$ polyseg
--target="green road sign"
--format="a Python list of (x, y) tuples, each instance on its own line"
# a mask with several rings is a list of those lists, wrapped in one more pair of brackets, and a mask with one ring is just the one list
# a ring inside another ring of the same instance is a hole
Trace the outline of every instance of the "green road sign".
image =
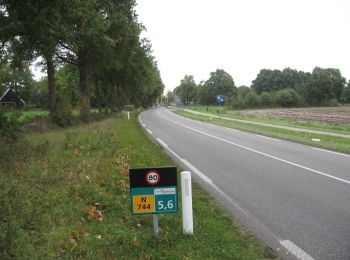
[(160, 214), (177, 212), (178, 208), (177, 183), (177, 172), (176, 167), (158, 167), (156, 168), (143, 168), (131, 169), (129, 170), (130, 180), (131, 210), (131, 214)]

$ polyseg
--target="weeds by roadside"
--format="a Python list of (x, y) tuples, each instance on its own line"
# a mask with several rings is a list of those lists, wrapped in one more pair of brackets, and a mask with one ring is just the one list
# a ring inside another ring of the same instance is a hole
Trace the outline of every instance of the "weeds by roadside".
[(274, 258), (273, 252), (265, 248), (250, 235), (243, 235), (235, 226), (232, 221), (204, 191), (194, 184), (195, 235), (191, 237), (182, 235), (180, 214), (160, 216), (161, 235), (159, 241), (152, 239), (152, 218), (148, 216), (130, 216), (130, 207), (128, 171), (129, 166), (138, 167), (156, 165), (162, 166), (174, 164), (161, 150), (160, 147), (150, 141), (138, 126), (134, 115), (130, 121), (120, 117), (64, 130), (29, 135), (26, 142), (8, 148), (6, 155), (3, 159), (7, 166), (0, 168), (0, 259), (20, 258), (43, 259), (51, 258), (116, 259), (157, 259), (161, 258), (174, 259), (206, 259), (210, 258), (231, 259), (251, 259)]

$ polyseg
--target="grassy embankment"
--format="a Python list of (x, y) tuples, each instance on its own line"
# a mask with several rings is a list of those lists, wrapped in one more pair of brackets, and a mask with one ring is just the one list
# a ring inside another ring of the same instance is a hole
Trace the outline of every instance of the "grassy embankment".
[[(44, 116), (44, 117), (49, 115), (49, 112), (46, 110), (36, 109), (32, 109), (34, 110), (22, 110), (16, 111), (20, 113), (20, 115), (18, 119), (20, 122), (24, 122), (34, 117), (40, 116)], [(80, 114), (79, 110), (74, 110), (72, 114), (74, 116), (79, 116)], [(96, 109), (91, 109), (91, 113), (98, 113), (98, 110)], [(8, 114), (8, 115), (13, 112), (10, 111), (6, 113)]]
[(194, 200), (194, 236), (182, 236), (181, 213), (164, 216), (160, 216), (161, 233), (158, 242), (152, 238), (152, 216), (131, 217), (128, 178), (128, 166), (139, 167), (157, 165), (173, 165), (172, 161), (163, 152), (158, 145), (151, 142), (137, 125), (136, 115), (130, 121), (120, 117), (106, 120), (89, 125), (74, 127), (69, 129), (29, 135), (26, 140), (16, 145), (0, 145), (0, 259), (14, 258), (25, 259), (70, 258), (95, 259), (185, 259), (254, 259), (273, 258), (274, 254), (269, 249), (265, 248), (251, 236), (241, 231), (207, 194), (194, 184), (193, 190)]
[[(176, 113), (180, 115), (201, 121), (233, 128), (255, 133), (267, 136), (300, 143), (310, 145), (317, 147), (336, 151), (350, 154), (350, 138), (337, 137), (325, 135), (309, 133), (293, 131), (289, 130), (265, 126), (256, 125), (239, 122), (235, 121), (231, 121), (213, 117), (211, 121), (209, 116), (198, 115), (178, 109)], [(266, 120), (262, 119), (258, 122), (271, 123), (273, 122)], [(319, 142), (312, 141), (312, 139), (320, 139)], [(324, 130), (326, 129), (321, 129), (313, 128), (316, 130)]]
[(236, 119), (253, 121), (254, 122), (258, 122), (293, 127), (309, 129), (323, 131), (335, 132), (339, 133), (350, 134), (350, 124), (323, 124), (305, 120), (298, 120), (278, 119), (263, 117), (259, 117), (251, 115), (244, 115), (238, 112), (232, 111), (228, 112), (224, 107), (214, 106), (209, 106), (207, 111), (207, 106), (196, 106), (194, 107), (188, 107), (186, 108), (205, 113), (211, 113), (209, 114), (219, 115), (220, 108), (222, 116)]

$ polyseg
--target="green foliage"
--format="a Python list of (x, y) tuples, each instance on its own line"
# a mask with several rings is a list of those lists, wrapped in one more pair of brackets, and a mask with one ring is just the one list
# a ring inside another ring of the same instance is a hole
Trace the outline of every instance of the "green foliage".
[(248, 93), (245, 97), (245, 103), (247, 106), (248, 107), (257, 107), (259, 104), (259, 99), (256, 93), (252, 91)]
[(264, 108), (273, 106), (273, 98), (272, 93), (266, 92), (262, 92), (259, 97), (259, 102), (260, 106), (264, 107), (266, 107)]
[(52, 119), (58, 126), (62, 127), (66, 127), (72, 125), (73, 117), (72, 112), (73, 112), (71, 104), (66, 98), (59, 98), (57, 104), (57, 110), (54, 114)]
[(194, 103), (196, 95), (196, 84), (192, 75), (186, 75), (181, 81), (179, 86), (174, 89), (174, 93), (179, 96), (179, 97), (184, 104), (187, 104)]
[(230, 100), (237, 95), (237, 89), (234, 83), (232, 76), (222, 69), (218, 69), (214, 72), (211, 72), (208, 80), (200, 84), (198, 88), (198, 98), (201, 104), (209, 105), (212, 104), (216, 104), (216, 95), (224, 95), (225, 100)]
[(306, 101), (307, 99), (308, 104), (315, 105), (326, 105), (329, 100), (334, 99), (340, 100), (341, 96), (345, 83), (345, 79), (341, 75), (340, 71), (337, 69), (324, 69), (316, 67), (313, 71), (310, 79), (307, 84)]
[(2, 110), (0, 108), (0, 143), (3, 142), (8, 142), (12, 143), (16, 142), (23, 137), (23, 130), (22, 128), (23, 124), (19, 119), (22, 113), (16, 110), (6, 113)]
[(275, 98), (276, 100), (276, 104), (281, 106), (284, 107), (295, 107), (299, 105), (300, 101), (300, 97), (296, 91), (292, 89), (286, 89), (278, 91), (277, 90)]
[(268, 92), (272, 91), (276, 91), (288, 88), (299, 90), (301, 85), (308, 80), (310, 74), (288, 68), (283, 69), (285, 70), (279, 71), (281, 70), (276, 70), (262, 69), (257, 76), (255, 80), (253, 80), (251, 88), (259, 94), (265, 91)]
[(348, 86), (344, 88), (343, 91), (341, 101), (344, 103), (348, 103), (349, 105), (350, 101), (350, 80), (347, 85)]
[(252, 90), (249, 87), (245, 86), (239, 86), (237, 89), (237, 96), (241, 98), (245, 98), (245, 96)]
[(181, 214), (160, 215), (161, 232), (159, 241), (152, 238), (152, 216), (131, 216), (128, 179), (128, 167), (165, 166), (174, 164), (163, 152), (161, 148), (147, 139), (138, 125), (135, 113), (130, 120), (120, 118), (101, 122), (82, 127), (30, 136), (28, 143), (7, 148), (11, 153), (0, 153), (7, 156), (16, 155), (8, 160), (13, 167), (0, 167), (0, 259), (53, 259), (145, 259), (176, 259), (180, 258), (199, 259), (265, 259), (274, 257), (270, 250), (266, 249), (250, 235), (242, 232), (208, 195), (193, 183), (193, 195), (194, 223), (196, 223), (196, 236), (186, 237), (181, 232)]

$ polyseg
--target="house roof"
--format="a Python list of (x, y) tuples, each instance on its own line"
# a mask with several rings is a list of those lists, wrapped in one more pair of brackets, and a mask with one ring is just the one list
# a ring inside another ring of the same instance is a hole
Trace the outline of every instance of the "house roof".
[(1, 103), (1, 100), (5, 97), (8, 92), (9, 92), (10, 89), (9, 86), (1, 97), (0, 100)]
[[(11, 87), (7, 87), (7, 88), (2, 96), (1, 95), (0, 102), (2, 102), (2, 101), (6, 96), (7, 95), (8, 95), (10, 91), (14, 93), (15, 94), (16, 94), (12, 88)], [(25, 104), (25, 101), (22, 99), (17, 95), (14, 97), (17, 98), (21, 103)]]

